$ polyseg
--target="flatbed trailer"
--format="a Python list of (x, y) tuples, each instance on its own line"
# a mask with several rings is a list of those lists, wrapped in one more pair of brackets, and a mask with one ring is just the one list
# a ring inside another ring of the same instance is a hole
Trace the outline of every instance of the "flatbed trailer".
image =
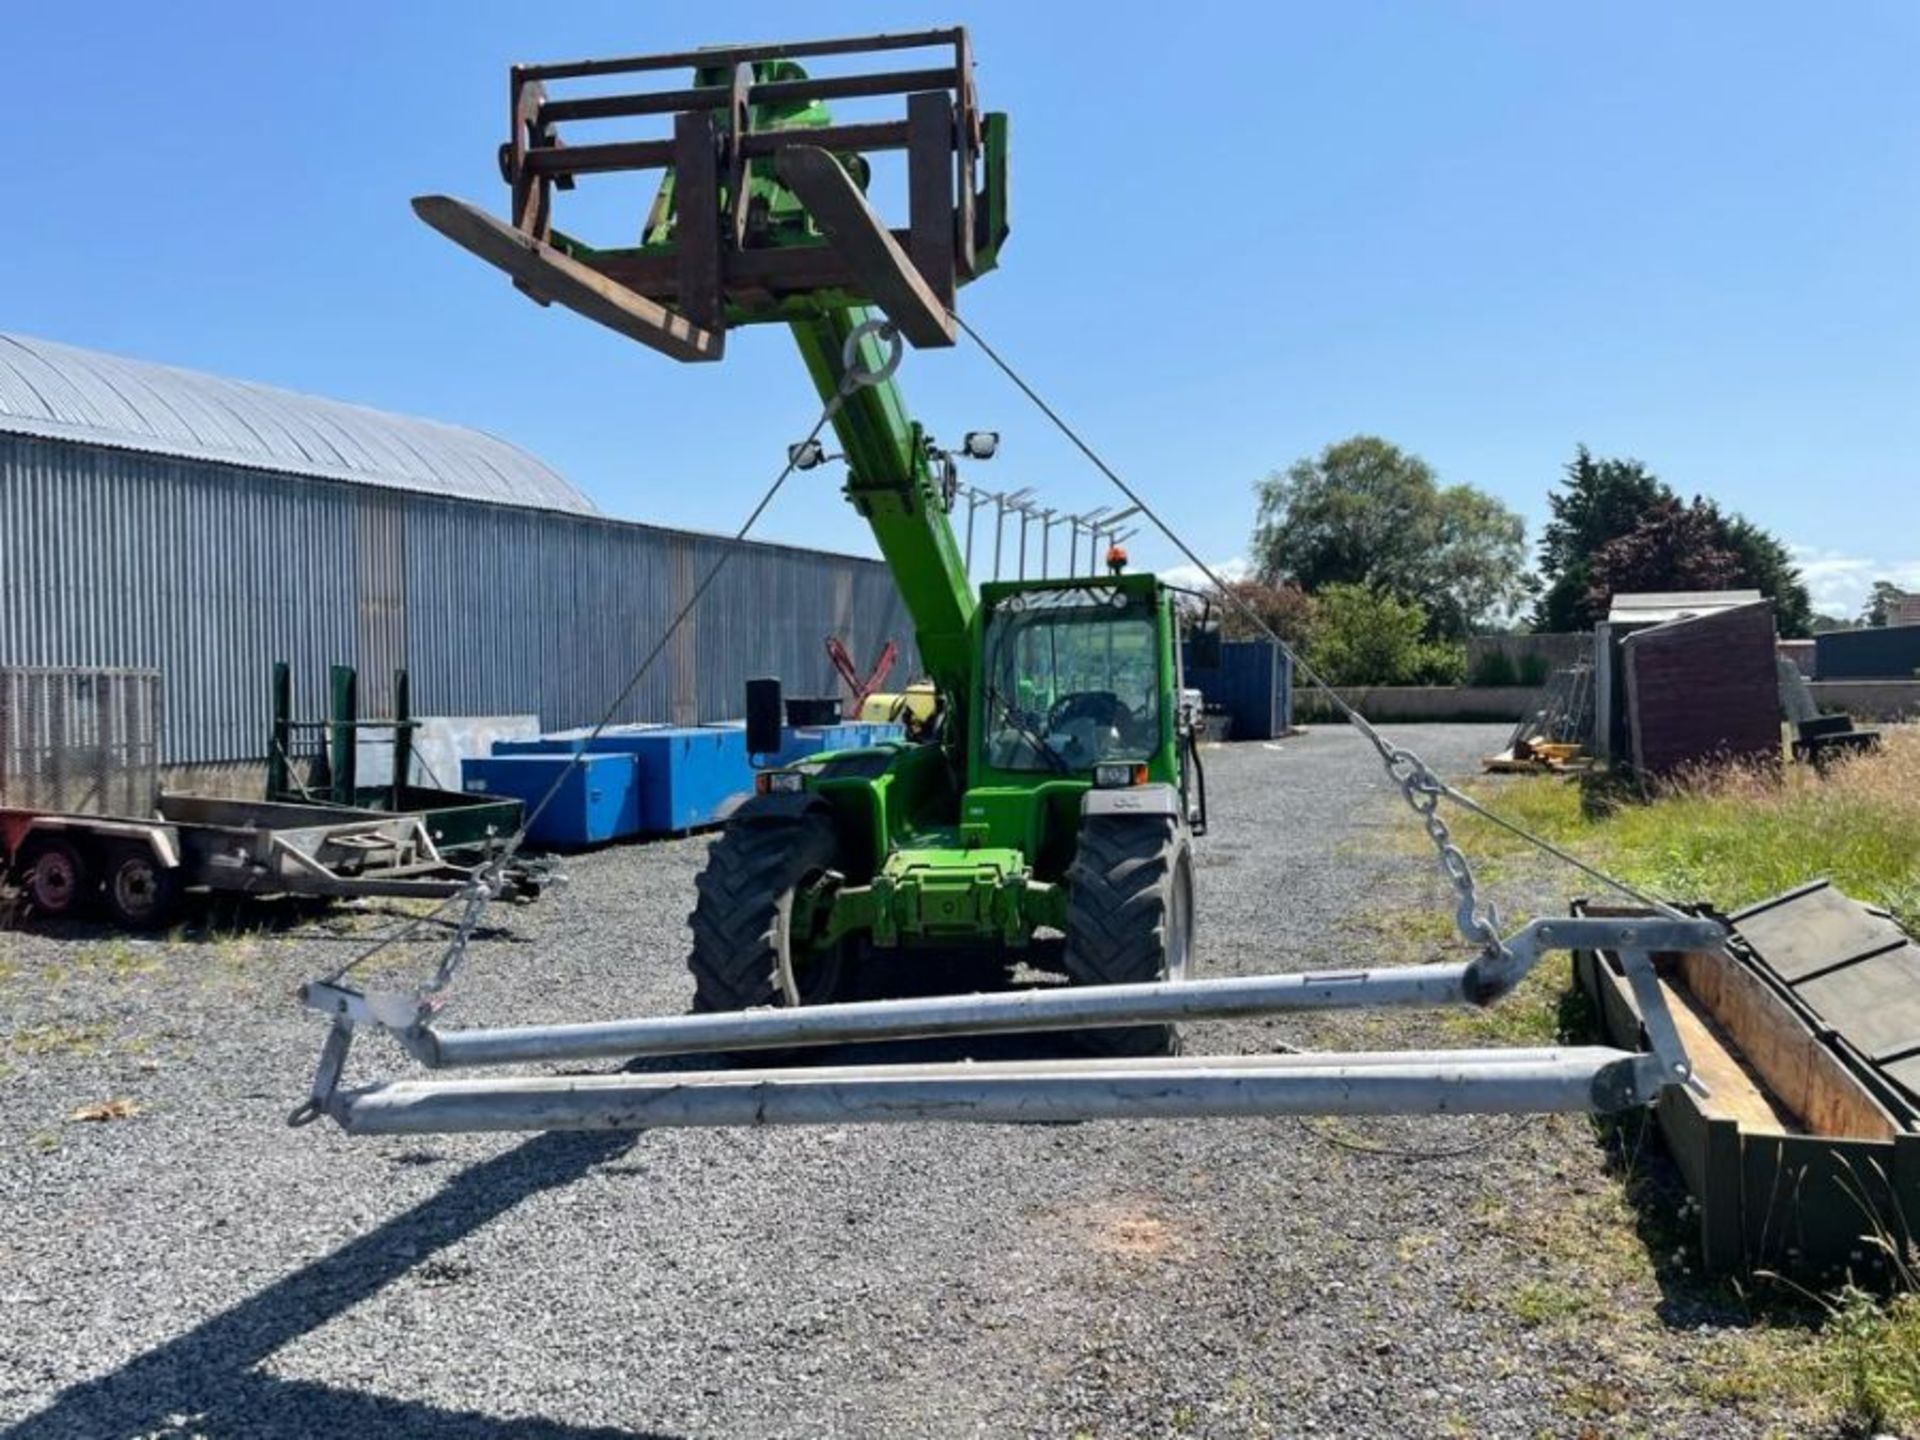
[[(115, 921), (149, 930), (169, 924), (183, 894), (192, 890), (227, 894), (441, 898), (459, 894), (473, 882), (477, 867), (448, 862), (419, 814), (392, 814), (349, 808), (162, 793), (152, 816), (143, 818), (0, 807), (0, 860), (25, 893), (35, 914), (50, 917), (81, 912), (96, 896)], [(521, 876), (523, 892), (538, 888), (532, 876)]]

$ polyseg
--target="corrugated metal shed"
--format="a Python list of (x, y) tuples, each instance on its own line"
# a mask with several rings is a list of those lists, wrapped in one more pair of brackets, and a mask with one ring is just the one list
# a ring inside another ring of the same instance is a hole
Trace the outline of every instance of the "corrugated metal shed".
[(579, 513), (596, 513), (593, 503), (541, 460), (512, 445), (479, 431), (17, 335), (0, 334), (0, 430), (263, 471)]
[(915, 665), (911, 625), (888, 569), (875, 561), (774, 545), (733, 541), (588, 516), (296, 478), (0, 432), (0, 665), (152, 666), (165, 676), (167, 764), (243, 760), (264, 754), (271, 662), (290, 660), (303, 704), (321, 705), (329, 664), (358, 667), (364, 713), (385, 713), (392, 669), (409, 669), (416, 714), (537, 713), (548, 728), (596, 721), (719, 555), (730, 563), (616, 719), (690, 723), (740, 715), (746, 677), (779, 674), (795, 693), (835, 693), (838, 685), (822, 643), (831, 630), (862, 658), (898, 639), (907, 671)]
[(330, 664), (356, 666), (363, 714), (385, 713), (394, 669), (410, 670), (414, 712), (447, 715), (537, 714), (549, 728), (595, 722), (719, 557), (729, 564), (615, 719), (692, 723), (740, 715), (746, 677), (778, 674), (797, 694), (838, 692), (822, 641), (835, 632), (863, 659), (897, 639), (906, 671), (915, 665), (911, 622), (884, 565), (849, 556), (663, 529), (607, 518), (533, 456), (475, 432), (39, 342), (0, 336), (0, 666), (151, 667), (164, 676), (166, 714), (162, 761), (170, 764), (257, 760), (266, 752), (270, 665), (289, 660), (302, 707), (320, 706)]

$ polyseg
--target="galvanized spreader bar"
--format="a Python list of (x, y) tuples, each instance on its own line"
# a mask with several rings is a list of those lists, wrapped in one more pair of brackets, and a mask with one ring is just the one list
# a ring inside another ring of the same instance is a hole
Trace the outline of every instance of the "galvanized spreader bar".
[[(431, 1007), (408, 995), (363, 993), (329, 982), (304, 987), (304, 1002), (334, 1020), (311, 1099), (293, 1117), (301, 1123), (327, 1113), (355, 1133), (954, 1120), (1049, 1121), (1153, 1116), (1611, 1111), (1638, 1105), (1692, 1076), (1652, 963), (1656, 951), (1717, 949), (1725, 929), (1712, 920), (1594, 916), (1534, 921), (1497, 947), (1461, 963), (927, 998), (499, 1029), (441, 1030), (430, 1024)], [(339, 1079), (356, 1026), (383, 1029), (428, 1068), (709, 1053), (972, 1034), (1041, 1031), (1348, 1008), (1488, 1005), (1512, 989), (1548, 949), (1605, 948), (1619, 953), (1647, 1025), (1649, 1053), (1583, 1048), (1000, 1062), (453, 1081), (398, 1081), (342, 1092)]]
[(347, 1092), (330, 1109), (351, 1134), (379, 1134), (916, 1122), (1047, 1123), (1104, 1119), (1406, 1114), (1583, 1112), (1624, 1108), (1649, 1093), (1651, 1057), (1596, 1047), (1478, 1053), (1465, 1060), (1447, 1051), (1261, 1056), (1160, 1062), (1080, 1062), (1083, 1068), (1052, 1071), (1017, 1062), (801, 1070), (489, 1079), (459, 1082), (398, 1081)]

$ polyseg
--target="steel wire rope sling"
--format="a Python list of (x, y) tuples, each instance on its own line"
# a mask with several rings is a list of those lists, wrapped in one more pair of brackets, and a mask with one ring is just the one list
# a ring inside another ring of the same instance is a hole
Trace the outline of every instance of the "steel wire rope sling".
[[(1215, 572), (1140, 493), (1128, 484), (980, 333), (956, 312), (948, 310), (954, 322), (1022, 395), (1204, 575), (1224, 600), (1250, 621), (1377, 751), (1389, 776), (1420, 820), (1436, 851), (1438, 866), (1456, 894), (1455, 923), (1463, 939), (1477, 946), (1494, 970), (1494, 981), (1526, 968), (1511, 952), (1500, 930), (1497, 907), (1479, 900), (1471, 864), (1439, 812), (1440, 800), (1447, 799), (1611, 889), (1642, 904), (1669, 920), (1693, 919), (1668, 899), (1642, 891), (1498, 814), (1437, 776), (1416, 752), (1390, 742)], [(1297, 1121), (1314, 1138), (1364, 1153), (1411, 1160), (1447, 1158), (1507, 1142), (1541, 1118), (1531, 1115), (1492, 1138), (1438, 1151), (1354, 1144), (1334, 1140)], [(1648, 1016), (1656, 1052), (1682, 1057), (1673, 1065), (1681, 1081), (1704, 1094), (1705, 1087), (1688, 1064), (1663, 1007), (1657, 1019)], [(1646, 979), (1636, 973), (1628, 976), (1637, 996), (1645, 1000)]]
[[(813, 1123), (822, 1119), (1013, 1118), (1171, 1114), (1434, 1113), (1461, 1107), (1495, 1112), (1628, 1108), (1676, 1082), (1698, 1086), (1653, 966), (1653, 950), (1723, 946), (1727, 932), (1718, 920), (1689, 918), (1489, 812), (1438, 779), (1415, 754), (1389, 743), (1258, 618), (1249, 617), (1369, 739), (1427, 829), (1457, 895), (1456, 920), (1481, 952), (1471, 964), (1097, 987), (1092, 990), (888, 1001), (486, 1030), (438, 1031), (429, 1023), (437, 989), (462, 949), (457, 937), (434, 987), (372, 995), (320, 982), (302, 988), (303, 1001), (333, 1018), (309, 1101), (290, 1117), (299, 1124), (328, 1112), (354, 1133), (425, 1133), (478, 1129)], [(1646, 1029), (1648, 1051), (1482, 1051), (1357, 1054), (1344, 1064), (1307, 1053), (1290, 1070), (1223, 1058), (1168, 1070), (1169, 1062), (1051, 1062), (1064, 1070), (991, 1063), (768, 1072), (746, 1085), (697, 1074), (658, 1088), (623, 1076), (379, 1084), (341, 1099), (336, 1093), (356, 1023), (374, 1024), (430, 1069), (815, 1045), (845, 1040), (1047, 1029), (1113, 1020), (1211, 1018), (1368, 1004), (1490, 1003), (1511, 989), (1547, 949), (1568, 948), (1584, 939), (1591, 946), (1616, 946)], [(1479, 903), (1470, 866), (1436, 811), (1449, 796), (1604, 883), (1653, 906), (1663, 918), (1651, 922), (1611, 919), (1536, 920), (1502, 940), (1493, 908)], [(1074, 444), (1216, 585), (1220, 578), (962, 321), (962, 327)], [(855, 388), (887, 378), (900, 355), (899, 338), (885, 322), (868, 322), (847, 339), (849, 357), (871, 335), (893, 346), (885, 360), (868, 367), (854, 358), (820, 425)], [(755, 514), (769, 503), (803, 442)]]
[[(730, 549), (718, 556), (578, 747), (499, 852), (480, 865), (464, 889), (382, 937), (327, 975), (321, 985), (343, 989), (339, 982), (373, 958), (435, 922), (458, 903), (462, 912), (432, 977), (403, 998), (412, 1006), (414, 1020), (440, 1007), (440, 999), (465, 960), (469, 942), (491, 902), (498, 897), (507, 865), (514, 859), (533, 826), (660, 656), (734, 555)], [(887, 381), (900, 364), (904, 345), (892, 326), (882, 321), (867, 321), (850, 333), (842, 350), (843, 376), (835, 394), (826, 402), (803, 442), (789, 449), (787, 461), (731, 538), (743, 541), (797, 468), (799, 453), (819, 436), (854, 391)], [(313, 1096), (330, 1091), (344, 1065), (351, 1029), (337, 1019), (323, 1049)], [(322, 1105), (312, 1097), (289, 1114), (288, 1123), (299, 1127), (320, 1117)], [(869, 364), (862, 349), (869, 336), (888, 346), (879, 361)], [(394, 996), (360, 996), (400, 1018)]]
[(1463, 938), (1482, 947), (1489, 957), (1510, 964), (1512, 959), (1499, 930), (1497, 908), (1479, 900), (1471, 865), (1439, 813), (1439, 801), (1446, 798), (1610, 888), (1645, 905), (1669, 920), (1693, 919), (1670, 901), (1644, 892), (1495, 813), (1437, 776), (1417, 753), (1391, 743), (1304, 660), (1266, 621), (1210, 568), (1145, 498), (1124, 480), (968, 322), (950, 310), (955, 324), (1076, 449), (1146, 516), (1168, 541), (1208, 579), (1218, 592), (1280, 650), (1299, 674), (1326, 696), (1343, 717), (1375, 747), (1388, 774), (1421, 821), (1436, 850), (1440, 869), (1456, 893), (1455, 922)]

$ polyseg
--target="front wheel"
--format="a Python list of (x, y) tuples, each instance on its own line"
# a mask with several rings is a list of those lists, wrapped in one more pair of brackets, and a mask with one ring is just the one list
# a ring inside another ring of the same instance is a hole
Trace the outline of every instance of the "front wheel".
[(828, 1003), (846, 994), (853, 967), (852, 940), (822, 946), (808, 942), (804, 915), (816, 887), (837, 869), (838, 845), (830, 819), (821, 813), (736, 821), (711, 847), (706, 868), (697, 879), (697, 903), (689, 919), (694, 941), (688, 964), (696, 984), (694, 1010), (707, 1012)]
[[(1072, 984), (1103, 985), (1185, 980), (1188, 974), (1194, 931), (1193, 872), (1189, 830), (1170, 816), (1088, 816), (1083, 822), (1076, 857), (1068, 873), (1069, 907), (1064, 967)], [(1172, 1023), (1077, 1031), (1085, 1048), (1106, 1055), (1131, 1056), (1177, 1053), (1179, 1033)]]

